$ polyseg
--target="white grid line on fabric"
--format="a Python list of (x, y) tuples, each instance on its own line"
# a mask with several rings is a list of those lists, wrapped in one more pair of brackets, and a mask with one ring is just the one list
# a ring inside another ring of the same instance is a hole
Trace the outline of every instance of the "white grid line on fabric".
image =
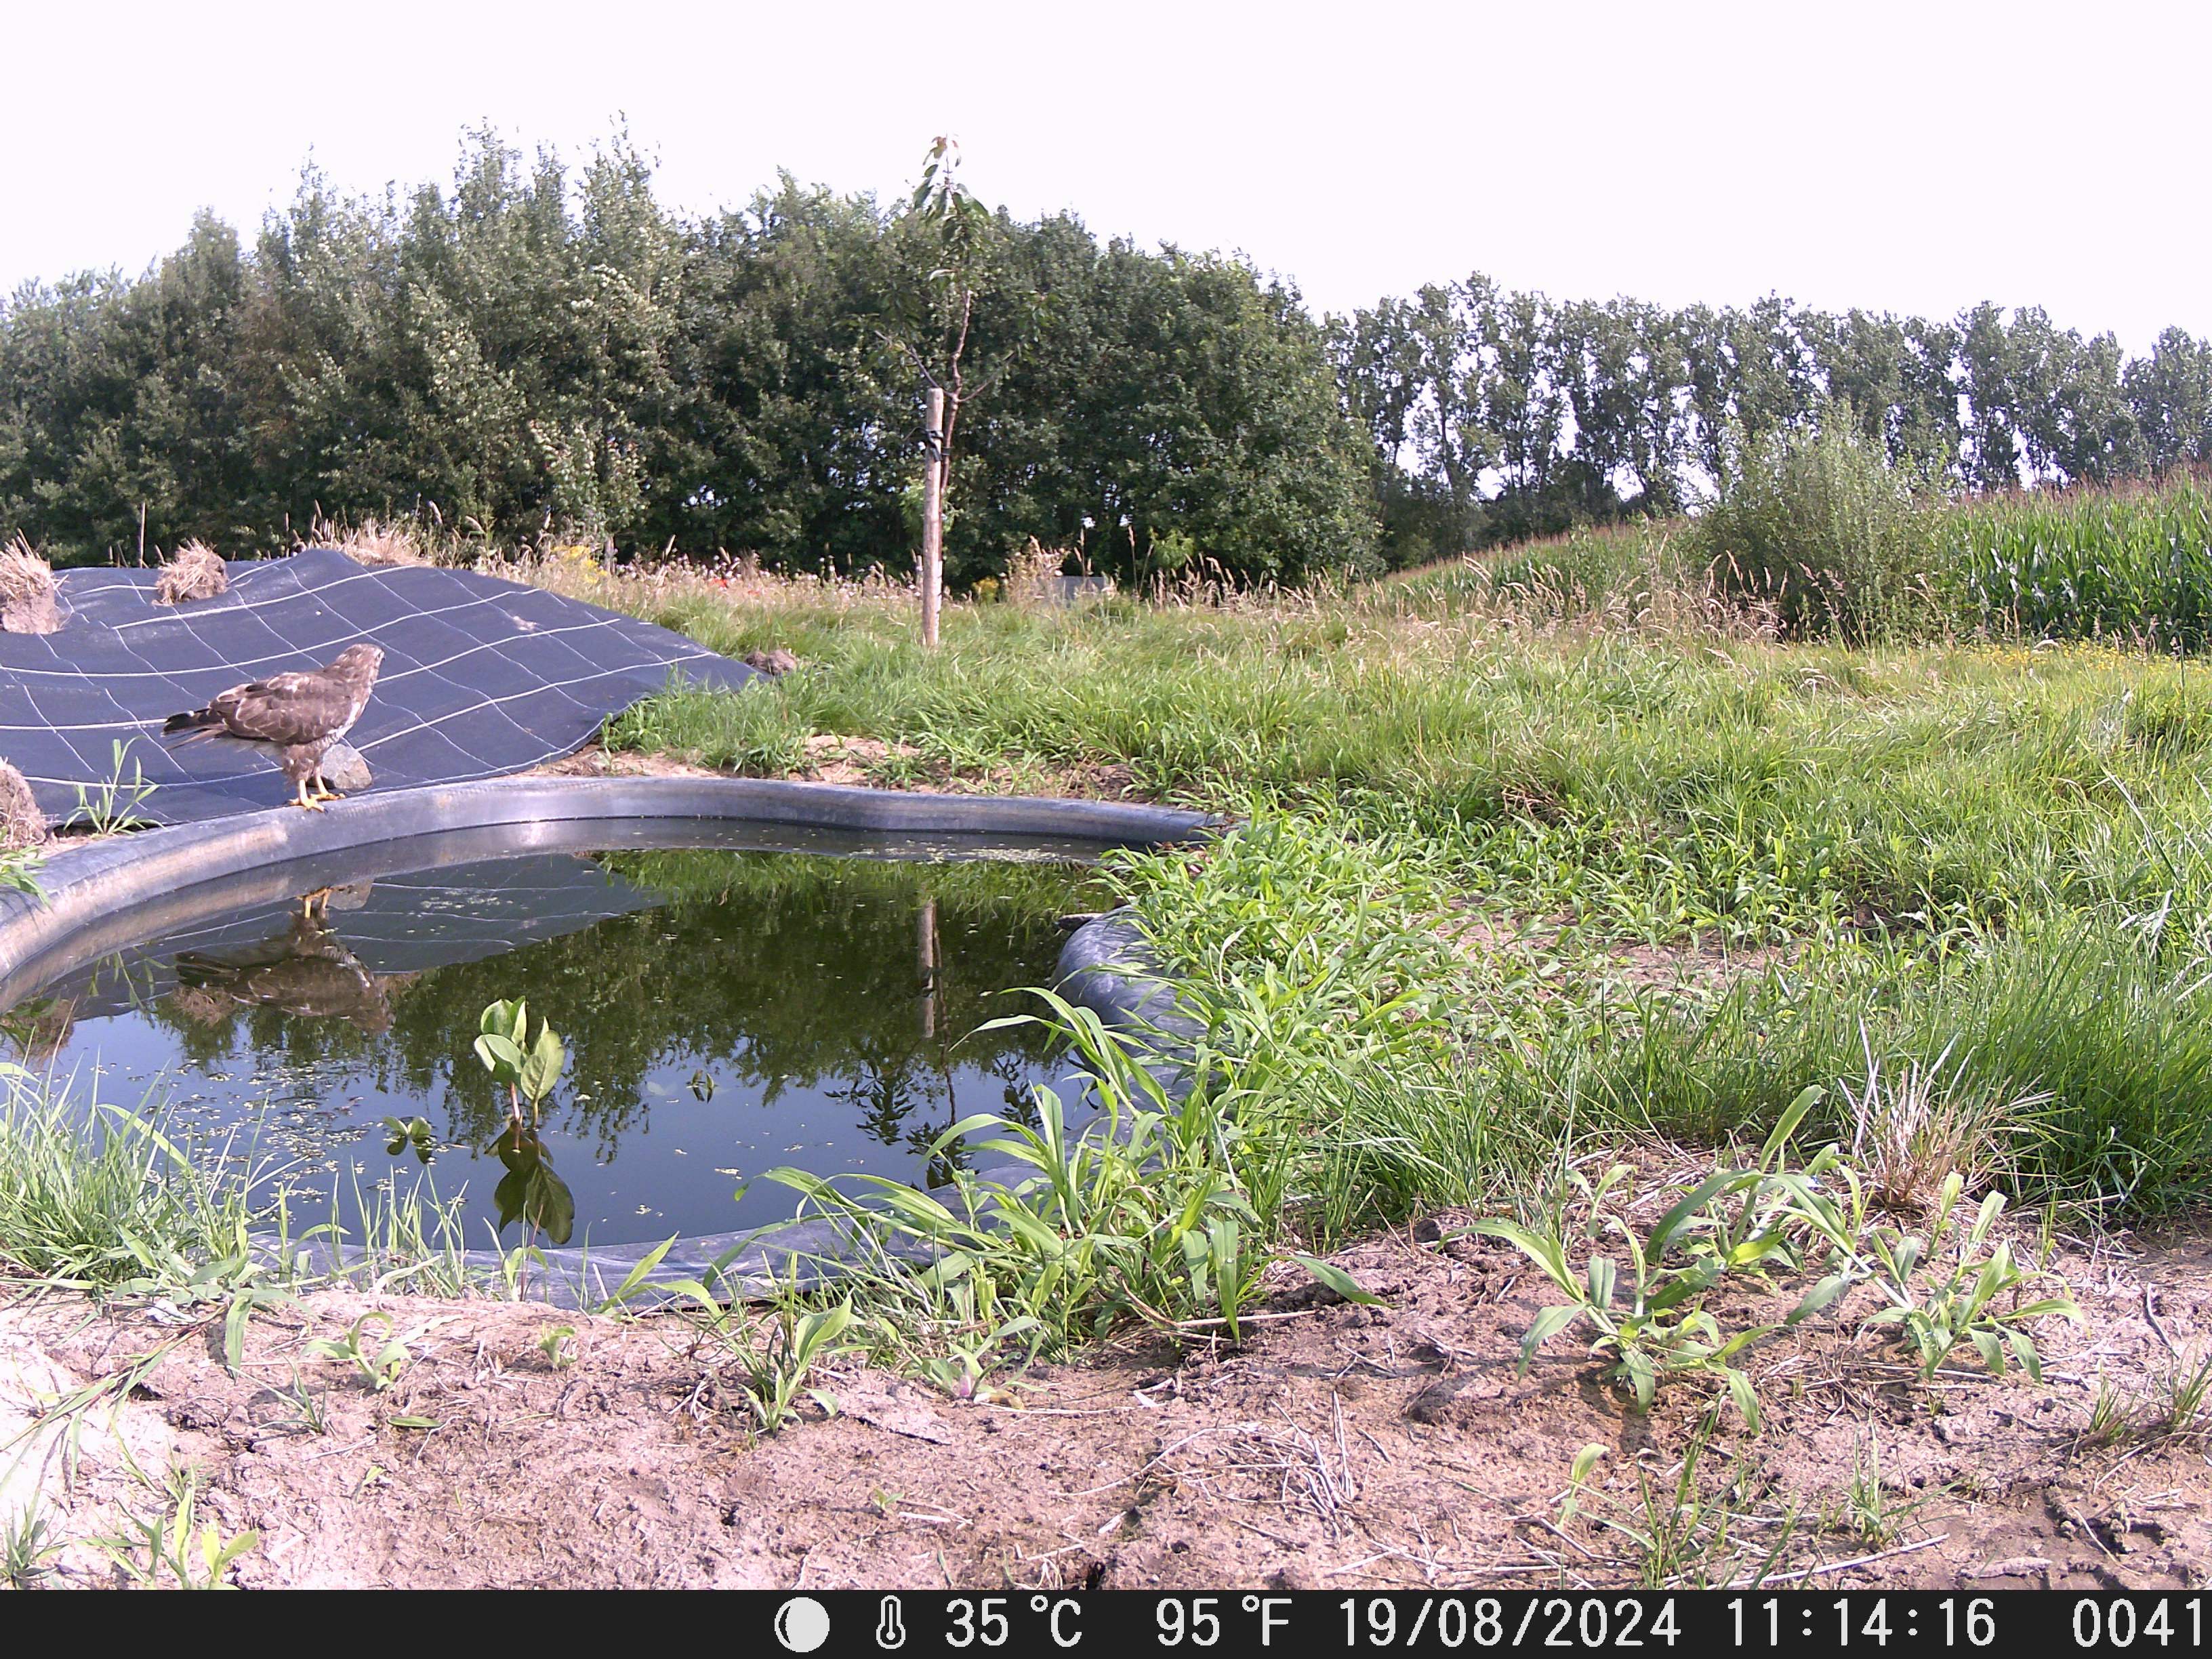
[[(279, 568), (272, 561), (265, 574), (257, 573), (240, 580), (251, 581), (255, 588), (267, 587), (283, 590), (264, 598), (236, 597), (235, 602), (201, 614), (230, 616), (246, 614), (279, 604), (328, 592), (362, 580), (374, 580), (387, 574), (386, 568), (364, 567), (310, 587), (294, 568)], [(110, 625), (115, 634), (168, 621), (189, 621), (188, 617), (178, 616), (173, 608), (155, 607), (156, 614)], [(157, 614), (163, 610), (169, 610), (169, 615)]]
[[(731, 665), (714, 653), (641, 620), (535, 590), (453, 571), (418, 582), (381, 569), (345, 568), (335, 555), (315, 563), (311, 574), (340, 574), (309, 586), (295, 571), (269, 570), (252, 599), (185, 613), (153, 607), (118, 622), (90, 617), (70, 640), (12, 638), (0, 650), (17, 660), (0, 667), (0, 686), (15, 680), (14, 708), (0, 712), (0, 753), (13, 750), (51, 811), (80, 786), (96, 790), (113, 774), (113, 744), (120, 738), (174, 810), (156, 814), (175, 821), (252, 808), (276, 769), (270, 751), (252, 744), (213, 744), (185, 755), (153, 735), (161, 719), (239, 681), (323, 659), (345, 642), (392, 639), (397, 656), (364, 724), (353, 738), (392, 782), (441, 783), (526, 769), (572, 750), (609, 715), (688, 671), (721, 682)], [(336, 601), (362, 581), (373, 584), (372, 622), (339, 616)], [(145, 586), (112, 577), (99, 583), (102, 611), (130, 611), (125, 590)], [(92, 651), (106, 662), (67, 661), (64, 649)], [(408, 644), (438, 654), (418, 661)], [(472, 685), (458, 674), (477, 663)], [(404, 722), (377, 733), (381, 720)], [(67, 757), (63, 776), (49, 763)]]
[[(632, 618), (614, 617), (556, 626), (534, 625), (520, 636), (532, 641), (560, 640), (570, 634), (608, 632), (639, 647), (641, 659), (635, 666), (709, 660), (718, 655), (702, 647), (678, 655), (655, 656), (641, 642), (627, 641), (627, 627), (650, 627)], [(91, 669), (77, 664), (48, 669), (12, 668), (7, 672), (18, 677), (73, 682), (155, 679), (180, 685), (185, 678), (217, 673), (216, 667), (183, 670), (148, 668), (143, 670)], [(420, 672), (439, 669), (479, 652), (501, 650), (517, 642), (511, 639), (478, 642), (442, 659), (415, 664), (380, 678), (380, 684), (394, 682)], [(244, 672), (255, 662), (283, 659), (296, 663), (313, 653), (316, 647), (305, 650), (294, 644), (264, 658), (228, 656), (221, 672)], [(379, 625), (385, 629), (402, 627), (412, 620), (442, 621), (447, 613), (415, 609), (410, 616)], [(627, 665), (598, 666), (598, 672), (623, 672)], [(149, 660), (127, 644), (123, 648), (142, 661)], [(255, 618), (265, 629), (267, 622)]]
[[(398, 738), (442, 726), (447, 721), (479, 710), (519, 701), (526, 698), (544, 696), (550, 692), (565, 696), (580, 708), (591, 708), (579, 698), (569, 696), (567, 687), (553, 686), (532, 688), (496, 698), (486, 698), (469, 706), (432, 719), (419, 720), (416, 724), (384, 734), (367, 744), (357, 746), (365, 756), (371, 748), (380, 747)], [(527, 734), (529, 729), (507, 718)], [(530, 734), (535, 740), (542, 743), (544, 739), (535, 738), (535, 734)]]

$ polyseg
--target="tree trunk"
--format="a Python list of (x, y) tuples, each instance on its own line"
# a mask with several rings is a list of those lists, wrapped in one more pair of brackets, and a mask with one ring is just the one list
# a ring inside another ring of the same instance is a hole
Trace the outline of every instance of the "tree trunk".
[(924, 514), (921, 582), (921, 587), (922, 641), (925, 648), (934, 649), (938, 644), (942, 581), (944, 431), (945, 392), (934, 386), (927, 393), (927, 416), (925, 441)]

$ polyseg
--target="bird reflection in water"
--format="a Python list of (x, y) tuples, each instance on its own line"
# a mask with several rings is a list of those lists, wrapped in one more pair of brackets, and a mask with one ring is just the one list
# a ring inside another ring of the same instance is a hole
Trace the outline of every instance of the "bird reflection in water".
[(351, 899), (341, 908), (356, 908), (365, 901), (368, 884), (351, 889), (323, 889), (302, 897), (287, 930), (256, 945), (221, 952), (181, 952), (174, 961), (180, 988), (174, 1000), (187, 1011), (210, 1016), (228, 1012), (228, 1005), (270, 1007), (289, 1015), (309, 1018), (337, 1018), (372, 1036), (390, 1030), (393, 1017), (384, 989), (333, 930), (327, 916), (334, 896)]

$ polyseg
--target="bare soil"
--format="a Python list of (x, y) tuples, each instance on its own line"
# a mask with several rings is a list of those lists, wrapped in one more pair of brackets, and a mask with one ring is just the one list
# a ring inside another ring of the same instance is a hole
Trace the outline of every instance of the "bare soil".
[[(1836, 1328), (1765, 1344), (1752, 1358), (1766, 1417), (1755, 1436), (1696, 1384), (1674, 1385), (1640, 1413), (1565, 1338), (1516, 1376), (1518, 1338), (1544, 1301), (1523, 1261), (1443, 1218), (1335, 1257), (1387, 1304), (1357, 1307), (1285, 1271), (1245, 1343), (1125, 1348), (1030, 1374), (1014, 1404), (962, 1402), (873, 1370), (824, 1369), (813, 1380), (839, 1403), (769, 1437), (750, 1431), (730, 1350), (672, 1313), (617, 1321), (517, 1304), (319, 1292), (252, 1321), (240, 1376), (224, 1371), (220, 1322), (22, 1291), (0, 1304), (0, 1522), (39, 1487), (49, 1530), (68, 1541), (47, 1583), (100, 1585), (125, 1576), (88, 1538), (166, 1511), (165, 1469), (197, 1471), (199, 1524), (259, 1539), (228, 1571), (241, 1585), (1290, 1588), (1729, 1583), (1755, 1572), (1839, 1585), (2188, 1588), (2212, 1574), (2212, 1472), (2198, 1415), (2172, 1428), (2172, 1388), (2212, 1353), (2212, 1250), (2203, 1238), (2060, 1241), (2050, 1258), (2087, 1318), (2042, 1323), (2047, 1382), (1989, 1377), (1969, 1358), (1921, 1384), (1893, 1347)], [(407, 1340), (407, 1362), (388, 1391), (372, 1391), (356, 1367), (303, 1352), (380, 1309)], [(129, 1398), (83, 1414), (75, 1480), (67, 1480), (58, 1419), (33, 1428), (40, 1407), (167, 1345)], [(1606, 1448), (1573, 1516), (1561, 1516), (1571, 1462), (1586, 1444)], [(1687, 1540), (1658, 1559), (1608, 1524), (1647, 1528), (1654, 1513)], [(539, 1344), (557, 1325), (576, 1328), (555, 1362)], [(1681, 1469), (1702, 1425), (1714, 1425), (1685, 1483)], [(2110, 1432), (2091, 1433), (2101, 1390)]]
[[(783, 775), (788, 780), (905, 790), (915, 793), (1015, 794), (1121, 801), (1150, 799), (1136, 789), (1130, 768), (1121, 764), (1085, 763), (1055, 767), (1025, 760), (992, 767), (960, 769), (924, 759), (916, 747), (861, 737), (819, 734), (805, 739), (806, 762)], [(658, 753), (610, 750), (592, 744), (522, 775), (718, 777), (735, 775)]]

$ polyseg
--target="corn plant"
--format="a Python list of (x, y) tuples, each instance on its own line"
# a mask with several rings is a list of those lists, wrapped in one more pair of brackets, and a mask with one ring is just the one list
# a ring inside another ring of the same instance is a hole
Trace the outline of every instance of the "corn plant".
[[(357, 1318), (342, 1340), (316, 1339), (304, 1345), (311, 1356), (350, 1363), (371, 1393), (383, 1393), (393, 1385), (410, 1359), (405, 1339), (392, 1336), (393, 1320), (380, 1311), (369, 1311)], [(385, 1340), (372, 1350), (369, 1345), (374, 1339), (364, 1340), (363, 1332), (372, 1322), (381, 1322)]]
[[(1500, 1239), (1522, 1251), (1568, 1299), (1542, 1310), (1522, 1339), (1518, 1368), (1523, 1376), (1542, 1345), (1580, 1322), (1595, 1329), (1591, 1353), (1611, 1358), (1605, 1375), (1627, 1382), (1640, 1408), (1648, 1409), (1661, 1382), (1689, 1373), (1723, 1380), (1738, 1410), (1755, 1431), (1760, 1420), (1750, 1380), (1732, 1363), (1751, 1344), (1784, 1326), (1765, 1324), (1728, 1334), (1698, 1300), (1728, 1274), (1798, 1266), (1791, 1201), (1803, 1176), (1793, 1178), (1782, 1169), (1787, 1141), (1822, 1092), (1810, 1088), (1799, 1095), (1765, 1143), (1755, 1168), (1718, 1171), (1683, 1197), (1642, 1237), (1607, 1205), (1630, 1168), (1614, 1165), (1594, 1182), (1577, 1169), (1567, 1172), (1586, 1213), (1583, 1231), (1591, 1245), (1609, 1233), (1620, 1238), (1624, 1259), (1592, 1253), (1577, 1272), (1561, 1213), (1543, 1231), (1496, 1218), (1477, 1222), (1469, 1231)], [(1784, 1323), (1794, 1324), (1831, 1298), (1817, 1285)]]
[(259, 1546), (259, 1534), (247, 1529), (226, 1541), (216, 1527), (195, 1527), (198, 1484), (196, 1471), (173, 1472), (167, 1478), (168, 1514), (148, 1519), (126, 1512), (126, 1524), (117, 1533), (89, 1540), (142, 1588), (160, 1588), (165, 1573), (182, 1589), (215, 1589), (232, 1588), (225, 1576), (237, 1559)]

